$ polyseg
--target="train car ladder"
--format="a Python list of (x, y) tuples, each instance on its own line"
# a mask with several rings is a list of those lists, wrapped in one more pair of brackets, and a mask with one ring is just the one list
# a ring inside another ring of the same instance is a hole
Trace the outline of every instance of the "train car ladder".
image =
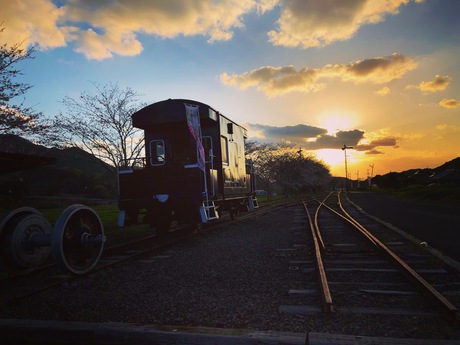
[[(206, 171), (203, 172), (203, 180), (204, 190), (201, 194), (204, 196), (204, 200), (200, 209), (200, 213), (203, 224), (210, 220), (218, 219), (219, 215), (217, 209), (217, 207), (213, 201), (209, 199), (209, 194), (206, 176)], [(212, 175), (212, 171), (214, 170), (213, 163), (214, 157), (212, 147), (212, 140), (211, 143), (211, 148), (209, 152), (209, 156), (208, 160), (211, 183), (212, 195), (215, 196), (215, 190), (214, 181)], [(206, 170), (206, 163), (205, 165), (205, 170)]]
[(208, 220), (212, 220), (220, 218), (218, 213), (217, 208), (213, 201), (206, 200), (202, 205), (201, 210), (201, 214), (202, 220), (203, 222), (207, 222)]

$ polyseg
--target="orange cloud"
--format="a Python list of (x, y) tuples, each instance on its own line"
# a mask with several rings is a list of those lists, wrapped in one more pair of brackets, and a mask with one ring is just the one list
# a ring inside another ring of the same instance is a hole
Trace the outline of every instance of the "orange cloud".
[(268, 97), (279, 96), (293, 91), (302, 92), (315, 92), (323, 89), (327, 86), (319, 81), (323, 79), (339, 78), (343, 81), (352, 81), (356, 83), (368, 82), (378, 84), (385, 83), (395, 79), (401, 78), (406, 72), (416, 68), (416, 64), (412, 58), (396, 53), (389, 56), (369, 59), (357, 61), (346, 64), (327, 65), (322, 68), (316, 69), (312, 69), (305, 67), (297, 70), (292, 66), (277, 67), (269, 66), (265, 66), (239, 75), (235, 74), (230, 75), (226, 73), (220, 74), (220, 79), (223, 84), (234, 86), (244, 90), (250, 87), (255, 87), (259, 90), (263, 91)]
[(318, 70), (306, 68), (297, 70), (292, 66), (276, 67), (270, 66), (266, 66), (241, 74), (241, 75), (222, 73), (220, 79), (223, 84), (234, 86), (244, 90), (250, 87), (255, 87), (259, 90), (262, 90), (269, 97), (280, 95), (293, 91), (310, 92), (315, 92), (324, 88), (323, 84), (317, 83), (319, 76)]
[(305, 48), (323, 46), (327, 45), (335, 41), (340, 41), (348, 39), (355, 35), (361, 26), (368, 24), (374, 24), (384, 20), (385, 15), (392, 14), (397, 14), (400, 7), (408, 3), (411, 0), (350, 0), (346, 1), (340, 0), (285, 0), (280, 2), (281, 10), (281, 16), (277, 23), (279, 28), (268, 33), (270, 42), (276, 45)]
[(140, 33), (154, 35), (166, 38), (171, 38), (181, 35), (203, 35), (209, 37), (208, 42), (232, 39), (234, 28), (243, 27), (241, 20), (242, 15), (254, 9), (264, 11), (270, 8), (270, 3), (264, 8), (259, 6), (255, 0), (250, 1), (236, 0), (217, 2), (211, 0), (201, 1), (161, 0), (154, 1), (144, 0), (135, 1), (125, 0), (117, 0), (106, 3), (71, 0), (64, 8), (66, 19), (70, 21), (89, 24), (91, 28), (77, 33), (78, 43), (78, 51), (93, 59), (103, 59), (109, 57), (114, 53), (121, 55), (132, 55), (139, 54), (142, 49), (136, 35)]
[(206, 0), (158, 0), (154, 1), (144, 0), (83, 1), (79, 0), (68, 0), (60, 8), (50, 0), (23, 0), (21, 1), (8, 1), (2, 12), (4, 19), (4, 25), (9, 34), (8, 41), (14, 43), (24, 40), (25, 45), (37, 43), (41, 49), (60, 47), (73, 41), (77, 52), (84, 54), (88, 59), (102, 60), (111, 57), (115, 54), (129, 56), (139, 54), (143, 47), (137, 38), (137, 34), (148, 34), (170, 39), (179, 35), (200, 35), (207, 36), (209, 42), (232, 39), (234, 28), (244, 27), (241, 17), (254, 9), (259, 13), (271, 10), (279, 0), (226, 0), (222, 1)]
[(385, 86), (381, 89), (375, 92), (376, 94), (381, 96), (385, 96), (391, 93), (391, 89), (390, 88)]
[(442, 107), (451, 109), (455, 108), (460, 107), (460, 101), (455, 99), (444, 99), (440, 101), (439, 104)]
[(308, 47), (325, 45), (338, 40), (349, 39), (363, 25), (383, 21), (386, 14), (396, 14), (400, 6), (412, 0), (253, 0), (135, 0), (88, 1), (74, 0), (54, 2), (50, 0), (23, 0), (19, 1), (6, 1), (2, 9), (4, 24), (8, 31), (8, 42), (16, 43), (24, 40), (24, 45), (36, 43), (42, 50), (65, 46), (70, 43), (75, 44), (75, 50), (88, 58), (101, 60), (112, 57), (114, 54), (128, 56), (139, 54), (143, 50), (137, 35), (144, 34), (153, 35), (164, 38), (171, 38), (181, 35), (187, 36), (200, 35), (207, 37), (209, 42), (228, 40), (232, 38), (235, 29), (244, 27), (243, 16), (252, 11), (262, 14), (279, 5), (281, 15), (277, 23), (278, 29), (268, 33), (270, 42), (276, 45)]
[(448, 86), (450, 82), (452, 79), (450, 76), (446, 75), (447, 76), (436, 75), (434, 79), (430, 81), (425, 81), (420, 83), (418, 87), (421, 91), (425, 91), (434, 92), (445, 90)]
[(22, 42), (22, 49), (34, 43), (38, 43), (41, 50), (65, 46), (68, 29), (58, 27), (57, 23), (62, 13), (50, 0), (24, 0), (22, 1), (5, 1), (2, 5), (0, 22), (2, 22), (5, 29), (2, 34), (2, 40), (10, 45), (16, 44)]

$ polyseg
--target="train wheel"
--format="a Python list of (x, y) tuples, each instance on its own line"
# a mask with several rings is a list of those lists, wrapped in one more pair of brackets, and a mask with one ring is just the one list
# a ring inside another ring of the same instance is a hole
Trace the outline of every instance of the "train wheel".
[(106, 240), (102, 223), (97, 213), (90, 208), (83, 205), (75, 204), (67, 208), (58, 219), (55, 225), (51, 240), (51, 247), (52, 253), (57, 265), (61, 270), (73, 273), (77, 275), (85, 274), (92, 270), (96, 265), (102, 253), (103, 247)]
[(229, 211), (230, 213), (230, 217), (232, 220), (236, 220), (234, 219), (238, 218), (240, 211), (238, 207), (231, 207)]
[(128, 225), (136, 224), (138, 223), (139, 209), (137, 208), (131, 208), (126, 210), (126, 219), (125, 224)]
[(160, 235), (167, 233), (169, 231), (172, 220), (172, 216), (171, 212), (166, 212), (161, 215), (162, 216), (157, 216), (155, 219), (154, 225)]
[(3, 248), (5, 256), (5, 261), (12, 270), (17, 271), (27, 271), (34, 268), (43, 262), (49, 256), (50, 248), (46, 246), (33, 246), (30, 241), (35, 237), (51, 235), (51, 226), (45, 218), (40, 214), (32, 214), (22, 214), (18, 217), (6, 227), (5, 232), (4, 244)]

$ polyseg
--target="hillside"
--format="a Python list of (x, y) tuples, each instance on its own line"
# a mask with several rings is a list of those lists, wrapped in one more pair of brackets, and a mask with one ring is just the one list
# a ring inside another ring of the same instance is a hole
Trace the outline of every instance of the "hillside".
[(445, 171), (449, 169), (455, 169), (460, 170), (460, 157), (458, 157), (434, 169), (437, 172), (441, 172)]
[(426, 168), (424, 169), (412, 169), (397, 173), (393, 172), (383, 175), (377, 175), (372, 179), (375, 184), (382, 188), (403, 188), (412, 185), (427, 185), (435, 183), (451, 186), (456, 186), (460, 185), (460, 157), (458, 157), (433, 169)]
[[(14, 160), (22, 162), (16, 166), (16, 171), (0, 175), (0, 195), (17, 201), (28, 196), (58, 196), (67, 195), (103, 198), (114, 198), (116, 194), (116, 178), (113, 168), (84, 151), (78, 148), (67, 148), (63, 149), (49, 148), (35, 144), (21, 137), (10, 135), (0, 135), (0, 157), (3, 167), (7, 164), (15, 164)], [(34, 167), (27, 170), (22, 170), (25, 161), (25, 168), (39, 161)], [(8, 171), (5, 167), (2, 172)]]
[(61, 149), (55, 148), (48, 148), (41, 145), (34, 144), (26, 139), (13, 135), (0, 135), (0, 152), (4, 152), (12, 154), (35, 155), (44, 157), (53, 158), (55, 162), (54, 167), (58, 169), (77, 169), (83, 172), (92, 174), (95, 173), (104, 173), (111, 169), (110, 165), (105, 164), (90, 154), (78, 148), (74, 147)]

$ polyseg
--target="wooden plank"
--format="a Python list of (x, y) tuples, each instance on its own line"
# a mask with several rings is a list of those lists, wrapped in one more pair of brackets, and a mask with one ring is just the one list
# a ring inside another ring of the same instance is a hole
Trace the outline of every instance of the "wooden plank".
[(398, 272), (398, 270), (394, 269), (387, 269), (369, 268), (365, 268), (357, 267), (355, 268), (328, 268), (327, 271), (330, 272), (366, 272), (379, 273), (383, 273), (388, 272), (386, 273)]
[(356, 264), (354, 265), (361, 264), (365, 265), (380, 264), (388, 264), (388, 261), (380, 260), (375, 260), (371, 259), (365, 260), (356, 260), (336, 259), (328, 259), (324, 261), (326, 264), (331, 265), (351, 264)]
[[(377, 315), (406, 315), (411, 316), (434, 317), (439, 317), (439, 314), (435, 312), (427, 312), (415, 309), (380, 308), (362, 307), (349, 307), (345, 306), (339, 307), (335, 306), (336, 312), (346, 314), (354, 314), (358, 315), (362, 314)], [(281, 314), (282, 313), (297, 315), (313, 315), (321, 312), (321, 309), (317, 307), (305, 305), (281, 305), (278, 310)]]
[(304, 264), (308, 265), (316, 263), (315, 262), (311, 260), (307, 261), (308, 260), (293, 260), (289, 261), (289, 264)]
[(278, 310), (281, 313), (289, 314), (302, 315), (312, 315), (317, 314), (322, 312), (322, 311), (319, 307), (302, 305), (281, 305)]
[(407, 291), (387, 290), (381, 290), (363, 289), (359, 289), (360, 292), (363, 292), (368, 294), (381, 295), (386, 295), (405, 296), (409, 296), (416, 295), (418, 294), (414, 291)]
[(385, 315), (405, 315), (412, 316), (433, 317), (439, 317), (439, 313), (433, 312), (427, 312), (415, 309), (409, 309), (387, 308), (383, 308), (361, 307), (350, 307), (342, 306), (341, 308), (337, 308), (337, 313), (347, 313), (359, 315), (360, 314)]
[(312, 289), (292, 289), (288, 291), (288, 294), (292, 294), (307, 295), (314, 295), (318, 294), (318, 290)]

